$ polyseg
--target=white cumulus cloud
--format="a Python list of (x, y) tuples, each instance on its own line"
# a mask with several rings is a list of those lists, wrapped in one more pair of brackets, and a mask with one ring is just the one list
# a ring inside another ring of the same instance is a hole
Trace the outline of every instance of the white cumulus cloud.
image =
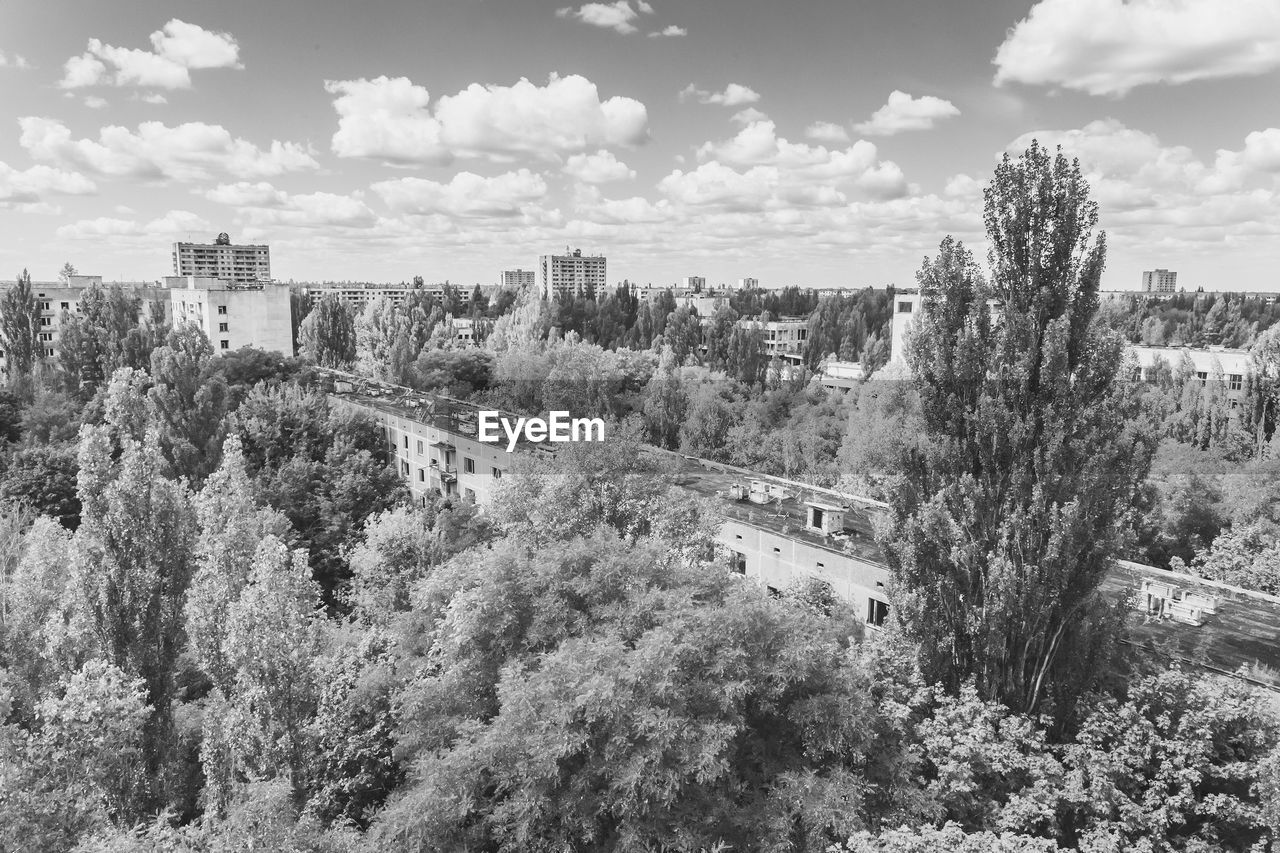
[(234, 137), (222, 126), (193, 122), (170, 127), (159, 121), (142, 122), (135, 131), (121, 126), (101, 127), (97, 139), (75, 139), (67, 127), (55, 119), (40, 117), (24, 117), (19, 120), (21, 130), (20, 143), (36, 161), (79, 169), (105, 176), (161, 180), (193, 181), (222, 174), (243, 178), (269, 177), (291, 171), (318, 168), (317, 163), (306, 148), (295, 143), (274, 141), (265, 150), (244, 139)]
[(0, 68), (11, 68), (21, 70), (29, 69), (30, 65), (27, 59), (21, 55), (15, 54), (10, 54), (0, 49)]
[(690, 84), (680, 92), (680, 101), (692, 99), (703, 104), (712, 104), (732, 107), (745, 105), (758, 102), (761, 98), (760, 94), (749, 87), (736, 83), (729, 83), (723, 91), (714, 92), (697, 88), (694, 84)]
[(1120, 96), (1139, 86), (1161, 83), (1181, 84), (1197, 80), (1258, 75), (1280, 67), (1280, 3), (1270, 0), (1153, 0), (1041, 0), (1010, 32), (997, 51), (995, 82), (1056, 86), (1097, 95)]
[(152, 50), (112, 46), (94, 38), (90, 39), (85, 53), (66, 60), (60, 88), (74, 89), (100, 85), (131, 86), (172, 89), (185, 89), (191, 86), (190, 70), (221, 68), (241, 68), (238, 44), (230, 34), (206, 30), (199, 26), (174, 18), (161, 29), (151, 34)]
[(97, 189), (93, 182), (81, 174), (41, 165), (36, 165), (24, 170), (15, 169), (0, 161), (0, 207), (21, 204), (35, 204), (41, 202), (46, 194), (85, 195), (94, 193)]
[(843, 126), (828, 121), (820, 121), (810, 124), (805, 131), (805, 137), (815, 141), (831, 144), (846, 143), (850, 141), (849, 134)]
[(547, 184), (541, 176), (525, 168), (491, 177), (485, 177), (469, 172), (457, 173), (447, 184), (414, 177), (409, 177), (375, 183), (370, 187), (392, 211), (402, 214), (417, 215), (441, 214), (454, 217), (507, 217), (520, 215), (527, 206), (544, 198), (547, 193)]
[(648, 33), (650, 37), (683, 37), (688, 35), (688, 30), (676, 25), (669, 25), (661, 30)]
[(82, 220), (59, 227), (55, 235), (62, 239), (87, 240), (99, 240), (104, 237), (119, 238), (137, 238), (152, 239), (158, 236), (173, 236), (191, 232), (206, 231), (210, 229), (209, 223), (197, 214), (182, 210), (171, 210), (164, 215), (146, 222), (129, 219), (102, 217)]
[(570, 156), (566, 163), (563, 171), (581, 181), (590, 184), (598, 184), (633, 179), (637, 173), (620, 161), (609, 151), (602, 149), (592, 154), (581, 153)]
[(611, 29), (621, 34), (630, 34), (636, 32), (638, 28), (633, 22), (641, 13), (653, 14), (653, 6), (641, 0), (634, 9), (628, 0), (618, 0), (613, 3), (588, 3), (577, 8), (567, 7), (556, 10), (557, 16), (564, 18), (574, 18), (584, 23), (601, 28)]
[(338, 96), (334, 101), (340, 124), (332, 140), (332, 150), (341, 157), (373, 158), (395, 164), (446, 163), (457, 157), (483, 157), (507, 161), (520, 154), (553, 160), (603, 145), (631, 146), (646, 142), (648, 117), (644, 104), (630, 98), (615, 96), (602, 101), (594, 83), (578, 75), (562, 77), (553, 73), (544, 87), (523, 78), (511, 86), (473, 84), (455, 95), (440, 97), (432, 110), (428, 90), (402, 77), (326, 82), (326, 90)]
[(890, 94), (886, 104), (874, 112), (868, 121), (855, 125), (855, 130), (861, 134), (886, 136), (908, 131), (930, 129), (938, 120), (959, 115), (960, 111), (950, 101), (932, 96), (924, 96), (917, 98), (896, 89)]

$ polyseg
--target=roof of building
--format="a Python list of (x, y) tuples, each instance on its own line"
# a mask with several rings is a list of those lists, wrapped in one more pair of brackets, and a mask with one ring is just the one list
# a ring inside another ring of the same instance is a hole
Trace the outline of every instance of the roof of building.
[[(881, 566), (886, 563), (873, 531), (875, 516), (890, 509), (885, 503), (857, 495), (650, 447), (643, 452), (671, 464), (676, 486), (716, 502), (726, 518), (820, 548)], [(1221, 605), (1199, 627), (1151, 617), (1135, 611), (1128, 615), (1129, 643), (1144, 650), (1224, 674), (1234, 675), (1280, 693), (1280, 598), (1131, 562), (1118, 560), (1101, 585), (1102, 592), (1117, 599), (1133, 595), (1146, 577), (1170, 582), (1183, 589), (1218, 598)], [(366, 380), (336, 371), (324, 371), (353, 386), (347, 391), (335, 391), (335, 396), (396, 416), (427, 424), (458, 435), (475, 437), (477, 405), (451, 398), (420, 393), (398, 386)], [(832, 535), (807, 527), (807, 508), (810, 504), (844, 509), (844, 533)], [(553, 455), (554, 446), (520, 441), (519, 449)], [(753, 482), (758, 493), (754, 501), (750, 493)]]

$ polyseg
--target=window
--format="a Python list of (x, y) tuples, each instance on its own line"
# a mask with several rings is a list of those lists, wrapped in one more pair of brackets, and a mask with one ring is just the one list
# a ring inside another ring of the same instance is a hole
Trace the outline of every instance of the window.
[(40, 326), (48, 326), (52, 325), (51, 318), (47, 317), (40, 317)]
[(403, 447), (408, 450), (409, 447), (409, 438), (407, 434), (403, 436)]
[(219, 305), (217, 313), (220, 315), (227, 315), (227, 305)]
[(417, 472), (418, 474), (418, 478), (419, 482), (425, 482), (425, 469), (419, 468)]
[(424, 451), (424, 443), (421, 439), (416, 442), (416, 451), (417, 455), (423, 455)]
[(463, 462), (464, 472), (470, 474), (475, 473), (475, 463), (473, 459), (468, 457), (463, 457)]
[(745, 575), (747, 562), (745, 554), (734, 551), (730, 551), (729, 558), (730, 566), (730, 570), (735, 573)]
[(899, 301), (897, 309), (898, 313), (912, 313), (913, 303), (910, 301)]
[(888, 614), (888, 604), (873, 598), (868, 598), (867, 620), (867, 624), (878, 627), (883, 625), (887, 618)]
[(224, 339), (220, 341), (220, 349), (225, 350), (229, 350), (230, 346), (229, 345), (229, 341)]
[(51, 348), (46, 348), (44, 352), (45, 352), (45, 356), (51, 358), (55, 356), (55, 350)]
[(1196, 377), (1203, 386), (1206, 383), (1208, 375), (1206, 371), (1196, 371)]
[(1243, 376), (1240, 374), (1229, 374), (1228, 379), (1228, 386), (1230, 391), (1238, 391), (1242, 389), (1243, 385)]
[(401, 462), (401, 470), (404, 475), (409, 475), (409, 466), (407, 462)]
[(44, 342), (48, 342), (52, 340), (52, 333), (47, 332), (39, 333), (39, 340)]
[(229, 331), (229, 323), (219, 323), (219, 332), (225, 333)]
[(65, 301), (60, 303), (61, 310), (70, 310), (70, 303)]
[(40, 301), (40, 310), (51, 310), (51, 301)]
[(492, 467), (492, 475), (494, 479), (501, 479), (502, 475), (502, 470), (496, 467)]

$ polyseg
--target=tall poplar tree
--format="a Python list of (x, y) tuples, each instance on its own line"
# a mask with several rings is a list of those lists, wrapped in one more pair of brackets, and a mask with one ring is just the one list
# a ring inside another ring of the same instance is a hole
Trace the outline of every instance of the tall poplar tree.
[(990, 277), (983, 276), (968, 251), (949, 236), (918, 274), (923, 306), (909, 357), (918, 386), (927, 441), (910, 459), (893, 501), (895, 519), (886, 550), (900, 589), (898, 607), (902, 626), (920, 645), (925, 675), (954, 689), (972, 677), (981, 693), (1019, 710), (1063, 710), (1092, 676), (1106, 642), (1098, 618), (1107, 608), (1098, 591), (1154, 449), (1155, 437), (1124, 382), (1116, 382), (1123, 360), (1123, 342), (1095, 322), (1106, 235), (1094, 232), (1099, 215), (1077, 163), (1034, 144), (1018, 158), (1004, 157), (985, 193), (985, 221), (989, 247)]
[(351, 312), (336, 297), (326, 296), (317, 303), (303, 321), (299, 331), (299, 343), (302, 353), (311, 359), (319, 366), (338, 369), (350, 369), (356, 357), (356, 335), (354, 319)]
[(0, 335), (6, 360), (6, 372), (11, 383), (20, 384), (29, 381), (32, 372), (42, 353), (42, 346), (39, 340), (40, 320), (38, 303), (33, 292), (29, 273), (25, 268), (12, 287), (8, 288), (0, 298)]

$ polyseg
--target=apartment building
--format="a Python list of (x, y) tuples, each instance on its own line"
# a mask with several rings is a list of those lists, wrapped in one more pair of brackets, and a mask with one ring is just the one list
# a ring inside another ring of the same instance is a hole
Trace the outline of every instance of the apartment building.
[(1142, 291), (1148, 293), (1175, 293), (1177, 289), (1177, 272), (1164, 269), (1142, 271)]
[(237, 284), (260, 284), (272, 281), (269, 246), (265, 244), (232, 244), (228, 235), (222, 232), (213, 243), (175, 242), (172, 251), (173, 273), (177, 277), (193, 276), (222, 279)]
[(802, 360), (807, 340), (808, 318), (800, 317), (786, 317), (766, 322), (745, 318), (738, 321), (738, 327), (745, 329), (759, 329), (763, 331), (766, 351), (769, 356), (797, 362)]
[(545, 255), (539, 257), (539, 288), (544, 298), (551, 299), (566, 295), (591, 298), (603, 293), (607, 286), (607, 261), (604, 255), (584, 255), (580, 249), (569, 250), (566, 246), (565, 255)]
[(165, 278), (170, 321), (175, 326), (190, 322), (206, 334), (216, 352), (225, 352), (249, 346), (290, 356), (294, 355), (291, 306), (289, 291), (285, 287), (236, 285), (221, 279), (193, 276)]
[[(827, 582), (835, 593), (858, 609), (867, 623), (878, 627), (887, 617), (889, 576), (872, 533), (872, 516), (887, 509), (883, 504), (848, 494), (651, 449), (680, 466), (676, 481), (692, 494), (717, 501), (725, 519), (717, 537), (730, 569), (778, 592), (808, 577)], [(366, 413), (377, 422), (399, 472), (416, 498), (425, 504), (431, 494), (470, 500), (482, 507), (492, 500), (494, 489), (519, 454), (555, 454), (552, 445), (521, 442), (514, 452), (507, 452), (505, 444), (484, 444), (477, 439), (477, 408), (471, 404), (330, 372), (333, 403)]]
[(738, 289), (758, 289), (760, 286), (758, 278), (752, 277), (738, 278)]
[[(43, 349), (42, 356), (47, 359), (57, 359), (59, 352), (59, 340), (65, 320), (79, 311), (79, 304), (85, 290), (92, 286), (103, 287), (102, 276), (73, 275), (66, 282), (60, 281), (32, 282), (32, 291), (37, 302), (39, 327), (38, 338)], [(154, 282), (125, 281), (109, 283), (124, 288), (144, 300), (138, 321), (145, 322), (168, 317), (168, 293)], [(0, 352), (0, 370), (5, 366), (4, 354)]]
[(473, 288), (449, 285), (448, 282), (428, 285), (355, 283), (335, 284), (306, 284), (301, 287), (301, 291), (310, 304), (314, 304), (324, 298), (332, 297), (349, 306), (357, 315), (371, 302), (385, 300), (398, 305), (415, 295), (423, 294), (443, 302), (446, 285), (453, 288), (462, 306), (470, 306)]
[(683, 279), (683, 287), (691, 293), (700, 293), (706, 288), (707, 284), (706, 278), (702, 276), (688, 276)]
[(500, 274), (500, 286), (504, 289), (519, 291), (528, 288), (537, 287), (537, 271), (533, 270), (513, 269), (515, 270), (503, 270)]

